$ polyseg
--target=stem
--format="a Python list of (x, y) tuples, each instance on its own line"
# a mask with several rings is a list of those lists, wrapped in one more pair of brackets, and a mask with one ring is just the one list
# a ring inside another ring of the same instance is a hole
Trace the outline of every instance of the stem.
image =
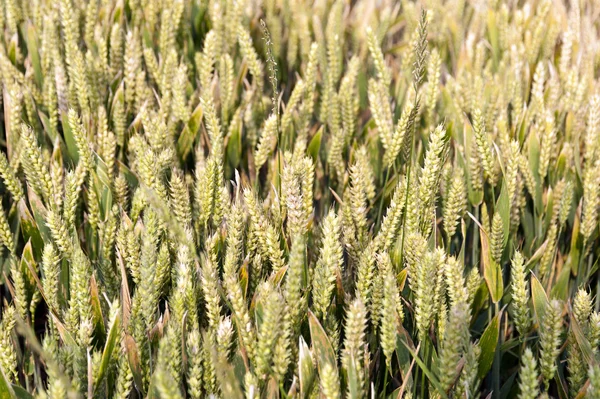
[[(430, 353), (431, 348), (427, 339), (424, 339), (424, 348), (423, 346), (424, 354), (424, 358), (423, 360), (427, 366), (428, 367), (430, 367), (430, 357), (431, 351)], [(421, 371), (421, 391), (420, 396), (421, 398), (425, 398), (426, 380), (425, 382), (426, 377), (425, 372)]]
[[(478, 235), (474, 230), (472, 238), (472, 260), (473, 264), (476, 264), (475, 260), (477, 259), (478, 251), (478, 243), (479, 243), (478, 239)], [(474, 210), (474, 215), (477, 220), (479, 220), (479, 212), (480, 206), (476, 206)], [(478, 229), (480, 227), (476, 226), (474, 226)]]
[(385, 190), (388, 183), (388, 181), (390, 173), (390, 168), (387, 168), (386, 176), (384, 185), (383, 185), (381, 198), (380, 200), (380, 204), (379, 208), (376, 222), (376, 226), (380, 226), (379, 225), (381, 218), (383, 206), (385, 195)]
[[(500, 351), (501, 341), (501, 334), (498, 335), (498, 340), (495, 352), (493, 366), (493, 378), (492, 376), (493, 392), (492, 397), (495, 399), (500, 398), (500, 367), (501, 355)], [(495, 303), (495, 314), (497, 315), (499, 312), (499, 303)], [(499, 323), (499, 329), (501, 332), (501, 324), (502, 320), (500, 318)]]
[[(404, 207), (403, 219), (402, 236), (400, 252), (400, 266), (403, 262), (403, 249), (405, 240), (406, 230), (406, 217), (408, 209), (408, 200), (410, 189), (410, 181), (414, 155), (415, 145), (415, 140), (416, 130), (413, 125), (410, 159), (407, 170), (407, 179), (405, 200)], [(418, 104), (419, 99), (417, 98), (415, 104)]]
[(387, 362), (384, 363), (386, 364), (385, 366), (384, 379), (382, 392), (385, 394), (387, 385), (388, 374), (392, 372), (391, 371), (388, 367)]
[[(600, 299), (598, 295), (596, 295), (595, 308), (595, 310), (597, 313), (600, 307)], [(595, 292), (600, 292), (600, 279), (597, 279), (597, 291)]]

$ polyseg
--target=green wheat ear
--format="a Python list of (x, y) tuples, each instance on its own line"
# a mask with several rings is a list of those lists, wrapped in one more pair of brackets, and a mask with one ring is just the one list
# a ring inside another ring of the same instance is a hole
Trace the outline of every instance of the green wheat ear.
[(526, 348), (523, 356), (520, 374), (520, 378), (519, 387), (520, 391), (519, 396), (520, 399), (530, 399), (537, 398), (539, 393), (539, 387), (537, 367), (537, 362), (530, 348)]
[(556, 369), (556, 358), (560, 352), (562, 321), (562, 311), (563, 305), (559, 300), (554, 300), (549, 303), (541, 323), (542, 328), (540, 331), (540, 370), (541, 368), (544, 384), (547, 386)]
[(600, 370), (594, 363), (600, 343), (597, 272), (600, 249), (600, 99), (597, 69), (599, 59), (597, 8), (589, 0), (562, 5), (550, 0), (478, 3), (461, 0), (416, 2), (273, 0), (100, 0), (4, 0), (0, 12), (0, 198), (0, 374), (8, 395), (42, 398), (89, 397), (248, 398), (277, 397), (313, 398), (469, 398), (491, 393), (534, 399), (561, 396), (600, 398)]
[(524, 260), (522, 255), (520, 252), (516, 251), (513, 257), (511, 266), (512, 270), (512, 275), (511, 275), (513, 295), (515, 318), (515, 325), (520, 335), (525, 335), (528, 331), (531, 322), (529, 312), (529, 291), (526, 278)]

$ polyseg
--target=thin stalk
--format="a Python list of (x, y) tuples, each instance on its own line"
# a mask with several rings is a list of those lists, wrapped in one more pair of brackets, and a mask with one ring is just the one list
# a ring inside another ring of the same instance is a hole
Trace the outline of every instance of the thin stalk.
[[(424, 362), (428, 368), (431, 366), (431, 352), (432, 348), (429, 340), (425, 339), (424, 342)], [(426, 382), (426, 377), (425, 372), (422, 371), (421, 376), (421, 390), (420, 397), (423, 398), (427, 396), (425, 396)]]
[[(600, 296), (598, 295), (596, 295), (595, 307), (595, 311), (598, 312), (600, 308)], [(597, 291), (595, 292), (600, 292), (600, 279), (597, 279)]]
[(387, 186), (390, 174), (390, 168), (387, 168), (385, 180), (384, 184), (382, 188), (382, 195), (381, 195), (379, 208), (376, 222), (376, 226), (379, 226), (382, 214), (383, 205), (385, 197), (385, 190)]
[[(475, 263), (475, 259), (477, 259), (478, 251), (478, 242), (479, 244), (478, 238), (478, 234), (474, 233), (476, 232), (474, 230), (472, 237), (472, 246), (471, 244), (472, 250), (472, 261), (474, 265)], [(476, 206), (474, 210), (474, 215), (477, 220), (479, 220), (479, 210), (480, 206)]]
[[(410, 157), (410, 161), (408, 165), (407, 172), (407, 179), (405, 199), (404, 208), (403, 219), (402, 236), (400, 252), (400, 265), (402, 265), (403, 259), (403, 251), (405, 239), (406, 231), (406, 218), (408, 206), (408, 200), (410, 189), (412, 169), (414, 158), (416, 135), (416, 130), (413, 125), (411, 150)], [(419, 101), (417, 97), (415, 104), (418, 104)]]
[(384, 375), (384, 379), (382, 392), (384, 392), (385, 394), (387, 385), (388, 374), (391, 373), (391, 369), (390, 371), (387, 365), (387, 362), (386, 362)]
[[(492, 374), (493, 372), (492, 378), (493, 392), (492, 397), (495, 399), (500, 398), (500, 367), (501, 355), (500, 351), (501, 343), (501, 334), (499, 334), (496, 348), (494, 358), (493, 367)], [(495, 303), (495, 314), (497, 315), (500, 311), (499, 307), (499, 303)], [(499, 320), (500, 323), (499, 328), (501, 332), (501, 325), (502, 319)]]

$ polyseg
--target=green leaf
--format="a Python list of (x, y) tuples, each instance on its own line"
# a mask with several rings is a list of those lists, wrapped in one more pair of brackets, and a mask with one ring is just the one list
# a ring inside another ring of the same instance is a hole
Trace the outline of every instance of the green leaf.
[(528, 269), (532, 268), (535, 263), (536, 262), (540, 259), (541, 259), (545, 251), (548, 244), (548, 243), (547, 239), (536, 251), (529, 259), (525, 264), (525, 268)]
[(480, 227), (481, 254), (481, 258), (483, 266), (483, 274), (489, 290), (492, 301), (496, 303), (503, 297), (503, 278), (501, 269), (499, 264), (492, 259), (489, 249), (489, 245), (488, 238), (485, 232)]
[(27, 47), (27, 52), (34, 70), (34, 75), (36, 83), (39, 88), (43, 87), (43, 77), (39, 54), (38, 49), (38, 37), (35, 26), (30, 21), (26, 21), (23, 30), (23, 34)]
[(16, 394), (13, 389), (7, 378), (1, 365), (0, 366), (0, 398), (17, 398)]
[(270, 277), (271, 282), (276, 285), (279, 285), (285, 276), (287, 272), (288, 266), (284, 266), (278, 271)]
[(524, 209), (524, 211), (521, 215), (521, 226), (523, 231), (524, 241), (524, 245), (523, 247), (525, 256), (529, 256), (532, 249), (536, 245), (537, 235), (534, 230), (535, 226), (534, 227), (535, 222), (531, 211)]
[(76, 347), (77, 345), (76, 341), (75, 340), (64, 324), (62, 322), (54, 313), (51, 313), (54, 323), (55, 323), (59, 333), (61, 339), (65, 344), (66, 345), (72, 347)]
[(228, 164), (234, 169), (239, 166), (242, 155), (241, 124), (241, 118), (235, 118), (232, 122), (230, 126), (230, 134), (227, 142), (227, 146), (226, 151)]
[[(574, 136), (573, 129), (574, 125), (576, 124), (575, 120), (575, 116), (573, 112), (568, 112), (564, 119), (564, 127), (565, 137), (571, 137), (576, 143), (580, 139), (578, 134)], [(582, 163), (581, 159), (582, 157), (579, 144), (572, 146), (573, 152), (573, 158), (575, 169), (576, 174), (582, 179), (583, 178)], [(577, 131), (580, 129), (576, 129)]]
[(97, 339), (99, 338), (104, 339), (105, 330), (106, 332), (102, 310), (99, 295), (97, 283), (94, 275), (91, 276), (90, 283), (90, 294), (91, 300), (93, 321), (95, 334)]
[(266, 399), (278, 399), (280, 398), (280, 394), (279, 385), (277, 381), (274, 377), (271, 377), (268, 382), (268, 384), (266, 390)]
[(19, 222), (21, 226), (21, 230), (24, 242), (31, 241), (33, 245), (33, 250), (36, 258), (39, 259), (42, 255), (42, 248), (44, 248), (44, 243), (36, 222), (25, 203), (25, 199), (22, 197), (17, 206), (19, 213)]
[(566, 263), (569, 265), (574, 276), (578, 276), (579, 272), (579, 261), (581, 254), (581, 250), (583, 247), (583, 238), (580, 232), (581, 219), (580, 218), (579, 212), (575, 212), (571, 237), (571, 242), (569, 254), (568, 254)]
[[(475, 190), (472, 185), (473, 179), (470, 175), (471, 168), (468, 166), (471, 161), (471, 158), (467, 158), (467, 159), (463, 161), (465, 165), (464, 170), (467, 183), (467, 190), (469, 202), (474, 206), (481, 204), (483, 200), (484, 194), (483, 190)], [(465, 134), (466, 154), (470, 154), (471, 148), (476, 145), (473, 142), (473, 135), (472, 128), (470, 124), (465, 122), (464, 128), (465, 130)]]
[(239, 283), (242, 288), (243, 295), (244, 299), (247, 299), (248, 287), (249, 283), (248, 266), (248, 261), (246, 257), (238, 273), (238, 279)]
[(311, 345), (316, 355), (317, 363), (320, 372), (322, 366), (327, 363), (334, 367), (337, 371), (337, 363), (334, 350), (323, 328), (314, 314), (310, 311), (308, 312), (309, 318), (309, 325), (311, 337)]
[(160, 394), (157, 388), (156, 389), (155, 379), (151, 377), (150, 382), (150, 383), (148, 387), (148, 391), (145, 399), (162, 399)]
[(51, 125), (48, 116), (43, 112), (39, 110), (38, 110), (37, 114), (39, 117), (43, 127), (51, 141), (54, 143), (57, 137), (56, 132), (52, 126)]
[(412, 387), (413, 383), (413, 379), (412, 374), (409, 374), (410, 367), (411, 363), (411, 355), (407, 348), (408, 347), (414, 349), (414, 344), (409, 335), (402, 325), (398, 325), (396, 337), (396, 352), (398, 363), (400, 373), (404, 382), (407, 378), (408, 380), (406, 386), (408, 391)]
[(298, 367), (300, 391), (301, 398), (308, 398), (310, 395), (314, 381), (315, 373), (315, 369), (311, 351), (301, 335), (299, 341)]
[(507, 380), (503, 385), (500, 392), (500, 399), (506, 399), (512, 397), (516, 397), (516, 393), (515, 389), (518, 387), (514, 383), (515, 378), (516, 380), (517, 372), (514, 372)]
[(177, 152), (181, 160), (185, 160), (187, 156), (193, 147), (203, 114), (202, 106), (199, 103), (191, 116), (188, 122), (184, 127), (177, 141)]
[(586, 338), (584, 333), (581, 328), (581, 327), (572, 313), (571, 309), (569, 309), (569, 317), (571, 329), (584, 360), (584, 364), (586, 364), (589, 366), (597, 366), (598, 364), (594, 351), (590, 343)]
[[(244, 397), (240, 385), (240, 380), (236, 379), (234, 368), (225, 358), (218, 356), (216, 348), (213, 346), (211, 349), (211, 354), (212, 362), (215, 366), (215, 372), (221, 393), (224, 398), (239, 399), (243, 399)], [(209, 340), (206, 336), (204, 339)]]
[(239, 381), (243, 381), (245, 377), (247, 371), (244, 359), (247, 359), (246, 355), (242, 353), (241, 348), (238, 347), (231, 361), (231, 364), (234, 370), (235, 378)]
[(321, 126), (321, 127), (313, 137), (310, 142), (307, 148), (307, 153), (315, 162), (318, 160), (322, 137), (323, 130), (323, 126)]
[(549, 301), (546, 293), (543, 287), (538, 279), (535, 274), (531, 273), (531, 293), (534, 310), (537, 318), (538, 322), (542, 319)]
[(106, 209), (110, 209), (112, 202), (108, 203), (106, 202), (110, 197), (111, 201), (113, 196), (107, 197), (105, 193), (106, 191), (110, 192), (111, 183), (111, 179), (109, 177), (107, 165), (101, 157), (94, 153), (95, 157), (96, 166), (95, 173), (93, 170), (90, 175), (90, 176), (97, 193), (102, 195), (99, 195), (101, 203), (101, 208), (104, 217), (106, 214)]
[(405, 268), (397, 274), (396, 278), (398, 287), (398, 289), (401, 293), (404, 289), (404, 288), (407, 278), (407, 269)]
[(356, 359), (353, 353), (349, 355), (349, 360), (347, 368), (347, 381), (348, 399), (358, 399), (362, 397), (362, 387), (360, 384), (360, 377), (358, 374), (359, 370), (357, 370), (356, 363), (357, 361), (361, 361)]
[(29, 205), (31, 208), (36, 225), (44, 242), (49, 242), (53, 239), (51, 238), (50, 231), (46, 225), (46, 215), (48, 211), (42, 202), (42, 201), (33, 190), (27, 190), (27, 194), (29, 202)]
[(503, 225), (503, 247), (505, 247), (508, 241), (510, 229), (510, 205), (511, 201), (508, 195), (507, 183), (505, 179), (503, 179), (502, 186), (500, 194), (496, 203), (495, 212), (499, 212)]
[(101, 361), (96, 380), (96, 387), (98, 387), (102, 381), (108, 370), (108, 369), (120, 331), (120, 316), (118, 312), (110, 327), (107, 340), (103, 351)]
[[(561, 178), (564, 177), (565, 173), (567, 172), (567, 168), (570, 164), (570, 157), (565, 150), (564, 146), (558, 157), (556, 163), (556, 168), (555, 166), (556, 174), (557, 178)], [(577, 147), (579, 146), (574, 146)]]
[(480, 338), (479, 345), (481, 352), (479, 359), (478, 372), (478, 378), (483, 379), (490, 370), (493, 363), (497, 345), (498, 343), (500, 320), (502, 316), (502, 310), (491, 321)]
[(498, 64), (500, 51), (499, 32), (496, 21), (496, 14), (494, 10), (490, 9), (487, 14), (487, 30), (489, 38), (489, 42), (491, 46), (492, 50), (492, 57), (495, 68)]
[(565, 301), (568, 299), (569, 293), (569, 285), (570, 273), (571, 271), (569, 267), (563, 267), (554, 285), (551, 290), (551, 297)]
[(79, 155), (76, 143), (70, 126), (67, 112), (61, 113), (61, 120), (63, 129), (63, 133), (69, 157), (74, 163), (78, 163)]
[(554, 379), (556, 382), (557, 391), (559, 399), (570, 399), (566, 382), (564, 378), (564, 374), (562, 373), (560, 369), (557, 369), (555, 373)]
[(536, 135), (533, 134), (529, 136), (529, 152), (528, 161), (529, 168), (534, 178), (535, 182), (535, 193), (531, 193), (533, 198), (536, 211), (536, 214), (540, 214), (542, 210), (543, 205), (542, 198), (542, 187), (539, 174), (540, 143)]
[(475, 294), (474, 299), (473, 297), (472, 315), (478, 315), (479, 311), (488, 305), (489, 290), (486, 282), (484, 280), (480, 285)]
[(117, 2), (117, 4), (113, 10), (112, 19), (114, 23), (120, 23), (121, 21), (122, 16), (123, 12), (123, 3), (121, 3)]
[(20, 386), (16, 385), (10, 383), (1, 365), (0, 366), (0, 398), (5, 399), (33, 399), (33, 396)]
[(441, 397), (447, 399), (448, 397), (446, 393), (442, 387), (439, 381), (435, 376), (435, 375), (419, 357), (415, 350), (411, 349), (404, 341), (402, 341), (409, 352), (413, 357), (416, 362), (427, 377), (429, 381), (436, 389)]
[(34, 397), (22, 387), (14, 384), (11, 385), (11, 386), (15, 394), (15, 397), (19, 399), (33, 399)]
[(17, 52), (18, 46), (17, 42), (18, 38), (18, 34), (17, 36), (16, 33), (10, 41), (7, 53), (8, 57), (13, 65), (17, 65), (17, 54), (20, 54)]
[(136, 342), (131, 335), (125, 334), (125, 348), (129, 365), (133, 376), (133, 380), (135, 385), (138, 390), (143, 393), (143, 383), (141, 366), (140, 362), (139, 353)]
[(23, 275), (27, 277), (27, 286), (31, 289), (27, 290), (31, 293), (35, 286), (35, 282), (34, 273), (37, 277), (38, 268), (34, 258), (32, 246), (31, 241), (27, 241), (22, 251), (20, 263), (20, 269)]
[[(547, 192), (546, 201), (544, 212), (544, 215), (548, 215), (552, 214), (554, 208), (561, 200), (556, 198), (556, 191), (550, 187)], [(554, 223), (555, 219), (553, 218), (544, 218), (542, 221), (543, 230), (545, 234), (550, 227), (551, 223)]]
[[(342, 276), (341, 271), (338, 267), (335, 272), (336, 276), (336, 281), (335, 283), (336, 287), (336, 291), (335, 291), (339, 306), (343, 306), (342, 300), (346, 297), (346, 294), (344, 290), (344, 280)], [(309, 278), (308, 275), (308, 270), (304, 270), (306, 274), (305, 279), (307, 282)], [(307, 266), (306, 262), (305, 265)]]
[(129, 186), (133, 188), (138, 186), (138, 181), (137, 177), (126, 165), (121, 162), (118, 162), (119, 170), (119, 172), (123, 174), (129, 185)]

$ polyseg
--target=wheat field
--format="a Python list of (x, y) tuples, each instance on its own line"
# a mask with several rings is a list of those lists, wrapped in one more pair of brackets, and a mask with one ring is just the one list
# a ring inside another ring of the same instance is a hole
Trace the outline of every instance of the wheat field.
[(600, 234), (600, 2), (596, 0), (419, 0), (2, 0), (0, 6), (0, 398), (296, 398), (300, 399), (421, 398), (600, 398)]

